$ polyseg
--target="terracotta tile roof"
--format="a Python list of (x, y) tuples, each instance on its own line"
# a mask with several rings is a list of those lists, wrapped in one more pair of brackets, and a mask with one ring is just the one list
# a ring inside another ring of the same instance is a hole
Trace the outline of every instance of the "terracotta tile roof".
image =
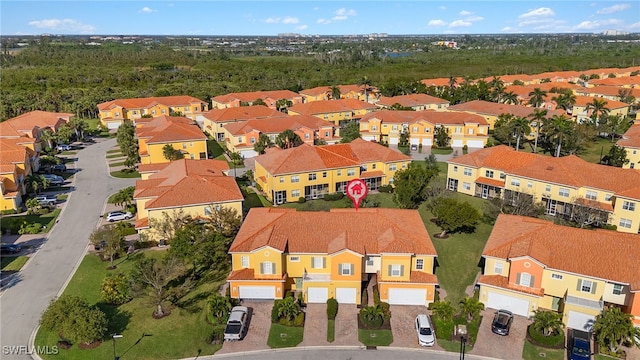
[(374, 118), (382, 121), (382, 123), (403, 123), (412, 124), (422, 121), (430, 123), (433, 125), (449, 125), (475, 123), (482, 125), (488, 125), (487, 121), (481, 116), (476, 114), (460, 111), (437, 111), (433, 110), (415, 111), (405, 111), (382, 110), (370, 113), (363, 116), (359, 123), (370, 122)]
[(121, 107), (127, 109), (138, 109), (149, 108), (158, 105), (158, 104), (172, 107), (179, 106), (187, 106), (196, 103), (203, 104), (207, 104), (207, 103), (199, 99), (189, 96), (168, 96), (164, 97), (131, 98), (127, 99), (117, 99), (101, 103), (97, 105), (99, 110), (107, 110), (116, 107)]
[[(431, 86), (441, 87), (442, 86), (447, 86), (447, 88), (450, 84), (450, 78), (447, 77), (443, 78), (424, 79), (420, 81), (428, 87)], [(456, 78), (455, 77), (456, 83), (456, 84), (460, 84), (464, 79), (460, 77)]]
[(38, 128), (42, 129), (47, 128), (55, 129), (57, 125), (68, 122), (67, 121), (76, 114), (68, 113), (60, 113), (35, 110), (37, 111), (31, 111), (10, 119), (0, 122), (0, 136), (5, 137), (17, 137), (27, 135), (31, 137), (35, 137), (32, 132), (34, 128)]
[(306, 89), (299, 91), (299, 94), (309, 96), (313, 96), (326, 95), (331, 93), (331, 87), (329, 86), (320, 86), (318, 87), (317, 87)]
[(578, 204), (593, 208), (599, 209), (604, 211), (613, 212), (614, 209), (612, 204), (610, 203), (605, 203), (587, 199), (583, 198), (579, 198), (574, 201)]
[(207, 137), (197, 125), (190, 119), (183, 117), (160, 116), (145, 124), (140, 127), (136, 128), (136, 136), (139, 138), (145, 138), (147, 144), (177, 142), (184, 141), (201, 140), (206, 141)]
[(359, 254), (408, 253), (436, 256), (436, 251), (418, 212), (414, 210), (380, 208), (352, 209), (333, 209), (328, 212), (297, 211), (293, 209), (269, 208), (252, 208), (249, 212), (229, 250), (230, 253), (249, 252), (265, 246), (292, 253), (321, 253), (331, 254), (344, 250), (350, 250)]
[(140, 173), (144, 173), (157, 172), (163, 169), (170, 164), (172, 164), (170, 162), (166, 162), (166, 163), (143, 164), (139, 164), (138, 167), (138, 172)]
[(429, 284), (438, 284), (438, 280), (436, 275), (434, 274), (425, 273), (420, 271), (410, 271), (410, 280), (393, 280), (389, 279), (383, 280), (385, 281), (380, 280), (381, 276), (380, 271), (377, 272), (378, 279), (378, 283), (403, 283), (408, 284), (406, 283)]
[(527, 287), (512, 283), (509, 283), (508, 278), (503, 276), (497, 275), (481, 275), (476, 282), (479, 284), (483, 284), (498, 287), (509, 290), (516, 291), (532, 295), (540, 296), (544, 296), (544, 289), (539, 289)]
[[(607, 230), (589, 230), (557, 225), (552, 222), (528, 217), (500, 214), (497, 220), (482, 253), (485, 256), (507, 259), (522, 257), (530, 257), (550, 268), (613, 281), (640, 285), (640, 248), (639, 244), (640, 238), (639, 234), (630, 234)], [(631, 290), (640, 290), (637, 286)]]
[(501, 180), (492, 179), (484, 177), (479, 177), (476, 179), (476, 183), (483, 184), (496, 187), (504, 188), (505, 184), (505, 181)]
[(337, 99), (335, 100), (326, 100), (316, 101), (294, 105), (289, 108), (290, 111), (300, 114), (314, 115), (321, 114), (344, 112), (352, 112), (358, 110), (366, 110), (373, 111), (377, 109), (377, 106), (357, 99)]
[(615, 86), (636, 85), (636, 86), (640, 85), (640, 75), (634, 76), (627, 76), (612, 78), (597, 79), (589, 80), (589, 84), (601, 86)]
[(615, 143), (619, 146), (635, 148), (640, 148), (640, 122), (633, 125), (624, 133), (622, 138)]
[(203, 116), (212, 121), (217, 122), (224, 122), (254, 119), (262, 118), (281, 117), (286, 115), (279, 111), (260, 105), (254, 106), (247, 106), (227, 108), (223, 109), (215, 108), (207, 112), (203, 113)]
[(314, 131), (326, 127), (331, 127), (332, 124), (317, 117), (309, 115), (297, 115), (289, 116), (285, 115), (284, 117), (280, 117), (267, 119), (259, 119), (249, 120), (231, 123), (224, 126), (232, 135), (239, 135), (246, 134), (253, 131), (257, 131), (261, 133), (270, 134), (277, 134), (287, 129), (296, 130), (302, 128), (306, 128)]
[[(576, 94), (585, 94), (588, 96), (607, 96), (618, 97), (620, 88), (611, 86), (597, 86), (589, 88), (581, 88), (575, 91)], [(640, 89), (637, 88), (633, 89), (624, 89), (630, 91), (631, 95), (633, 95), (636, 99), (640, 98)]]
[(287, 279), (287, 274), (265, 275), (260, 274), (256, 275), (254, 268), (246, 268), (238, 270), (232, 271), (227, 278), (228, 281), (236, 281), (259, 280), (274, 280), (283, 281)]
[(421, 117), (422, 112), (410, 111), (379, 110), (379, 111), (372, 112), (365, 115), (361, 118), (360, 123), (364, 123), (368, 122), (373, 119), (380, 120), (384, 123), (396, 123), (400, 124), (405, 123), (412, 123), (416, 121)]
[(6, 173), (12, 174), (14, 173), (16, 169), (16, 165), (11, 163), (0, 163), (0, 173), (3, 174), (8, 174)]
[[(605, 99), (599, 99), (605, 101), (605, 107), (611, 110), (622, 108), (628, 108), (630, 105), (621, 101)], [(593, 102), (595, 98), (590, 96), (576, 96), (576, 101), (575, 105), (585, 107), (589, 104)]]
[(410, 157), (399, 152), (377, 144), (361, 139), (357, 139), (348, 144), (339, 144), (319, 146), (315, 146), (304, 144), (300, 146), (284, 150), (270, 148), (265, 154), (255, 157), (255, 161), (261, 165), (272, 175), (276, 175), (314, 171), (345, 167), (354, 167), (366, 162), (377, 161), (387, 162), (402, 161), (410, 161)]
[(547, 92), (547, 96), (550, 100), (551, 98), (560, 94), (550, 92), (553, 89), (568, 89), (572, 90), (583, 88), (575, 84), (569, 83), (547, 82), (549, 83), (545, 83), (530, 85), (509, 85), (505, 87), (505, 92), (509, 92), (512, 91), (517, 94), (524, 98), (529, 99), (529, 94), (537, 88), (543, 91)]
[(140, 229), (149, 228), (149, 218), (147, 217), (143, 218), (140, 218), (135, 221), (135, 227), (133, 227), (137, 230)]
[(411, 94), (409, 95), (404, 95), (389, 97), (382, 97), (378, 100), (377, 105), (388, 106), (392, 106), (396, 103), (406, 107), (412, 107), (425, 105), (438, 104), (448, 104), (449, 101), (429, 95), (425, 94)]
[(231, 93), (214, 97), (211, 99), (216, 102), (225, 104), (233, 101), (238, 100), (242, 102), (252, 102), (258, 99), (265, 99), (269, 98), (278, 100), (281, 99), (286, 99), (291, 100), (301, 96), (301, 95), (292, 91), (288, 90), (275, 90), (271, 91), (263, 91), (245, 92), (241, 92)]
[[(447, 107), (449, 111), (468, 111), (483, 114), (498, 116), (502, 114), (507, 113), (522, 117), (528, 117), (535, 112), (535, 108), (519, 105), (496, 103), (479, 100), (475, 100)], [(559, 110), (551, 110), (547, 112), (547, 117), (550, 118), (556, 115), (562, 115), (566, 112)]]
[(377, 170), (375, 171), (371, 171), (363, 172), (360, 174), (360, 178), (363, 179), (380, 177), (384, 177), (386, 176), (384, 172), (382, 171)]
[(573, 155), (558, 158), (537, 154), (518, 152), (512, 148), (505, 145), (500, 145), (494, 147), (486, 148), (452, 159), (447, 163), (477, 167), (486, 167), (503, 171), (511, 176), (535, 179), (542, 181), (564, 185), (575, 188), (582, 187), (612, 191), (617, 196), (621, 196), (640, 199), (640, 172), (630, 169), (625, 169), (590, 163), (583, 160)]

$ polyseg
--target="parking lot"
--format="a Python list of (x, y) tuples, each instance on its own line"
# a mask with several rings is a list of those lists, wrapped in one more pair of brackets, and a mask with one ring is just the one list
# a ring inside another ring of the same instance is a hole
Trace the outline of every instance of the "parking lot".
[(496, 310), (488, 308), (482, 312), (482, 320), (474, 348), (468, 353), (484, 356), (502, 359), (521, 359), (525, 342), (527, 327), (530, 323), (529, 319), (522, 316), (514, 315), (514, 319), (510, 330), (510, 334), (506, 336), (501, 336), (493, 333), (491, 329), (491, 324)]

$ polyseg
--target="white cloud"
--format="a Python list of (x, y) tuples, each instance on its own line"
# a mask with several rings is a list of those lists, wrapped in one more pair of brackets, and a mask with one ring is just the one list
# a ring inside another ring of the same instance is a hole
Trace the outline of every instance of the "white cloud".
[(439, 19), (435, 20), (430, 20), (427, 25), (428, 26), (434, 26), (438, 27), (442, 26), (446, 26), (448, 24), (444, 21)]
[(314, 7), (313, 10), (315, 11), (319, 10), (319, 7)]
[(322, 18), (320, 18), (316, 20), (316, 23), (326, 25), (331, 23), (331, 20), (326, 19)]
[(468, 16), (472, 14), (472, 12), (466, 11), (464, 10), (460, 12), (459, 15), (462, 16)]
[(349, 17), (342, 15), (337, 15), (333, 17), (332, 20), (336, 21), (340, 21), (345, 20)]
[(157, 12), (157, 10), (152, 9), (148, 7), (144, 7), (138, 11), (141, 13), (150, 13)]
[(446, 6), (439, 6), (438, 8), (439, 10), (443, 10), (443, 11), (447, 9)]
[(628, 26), (629, 29), (636, 29), (636, 28), (640, 29), (640, 22), (635, 22), (637, 23), (634, 23)]
[(600, 14), (609, 14), (621, 11), (623, 11), (632, 7), (628, 4), (617, 4), (612, 6), (600, 9), (595, 13)]
[(335, 11), (335, 16), (331, 17), (333, 21), (340, 21), (348, 19), (350, 17), (357, 16), (357, 14), (356, 10), (352, 9), (341, 8)]
[(296, 29), (297, 30), (302, 31), (307, 29), (309, 27), (306, 25), (299, 25), (301, 26), (297, 26)]
[(280, 23), (281, 19), (279, 18), (274, 18), (270, 17), (265, 20), (265, 23), (273, 24), (276, 23)]
[(472, 22), (484, 20), (484, 18), (480, 16), (468, 16), (468, 17), (464, 19), (467, 21)]
[(295, 17), (285, 17), (282, 21), (283, 24), (295, 24), (299, 23), (299, 19)]
[(613, 19), (607, 19), (609, 20), (597, 21), (584, 21), (573, 28), (576, 30), (592, 30), (614, 25), (614, 26), (623, 24), (621, 20)]
[(96, 28), (92, 25), (86, 24), (74, 19), (44, 19), (40, 20), (30, 21), (28, 24), (35, 27), (39, 29), (45, 29), (54, 31), (59, 32), (67, 32), (85, 34), (94, 33)]
[(505, 27), (501, 29), (501, 32), (506, 32), (508, 33), (515, 32), (519, 31), (517, 29), (510, 27)]
[(555, 14), (552, 9), (544, 7), (536, 9), (535, 9), (528, 12), (524, 14), (519, 15), (518, 18), (522, 19), (538, 17), (546, 17), (555, 15)]
[(467, 27), (473, 25), (471, 24), (473, 23), (462, 20), (456, 20), (452, 22), (449, 25), (450, 28), (459, 27)]

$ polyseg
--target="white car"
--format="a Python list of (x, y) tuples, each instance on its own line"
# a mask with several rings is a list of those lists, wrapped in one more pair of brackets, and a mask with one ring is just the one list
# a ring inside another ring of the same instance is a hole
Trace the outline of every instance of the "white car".
[(111, 222), (131, 219), (133, 216), (130, 212), (116, 211), (112, 212), (111, 212), (106, 216), (107, 221)]
[(61, 144), (57, 146), (57, 150), (60, 151), (68, 151), (72, 150), (72, 147), (69, 145), (65, 144)]
[(415, 320), (415, 328), (417, 332), (418, 340), (420, 346), (433, 346), (435, 343), (435, 334), (431, 325), (430, 320), (428, 315), (424, 314), (419, 314)]

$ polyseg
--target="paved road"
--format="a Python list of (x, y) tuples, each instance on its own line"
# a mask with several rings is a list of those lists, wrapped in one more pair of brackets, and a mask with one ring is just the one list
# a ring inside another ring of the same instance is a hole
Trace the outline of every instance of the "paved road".
[[(115, 145), (115, 138), (90, 145), (77, 153), (76, 169), (79, 169), (74, 178), (74, 188), (56, 224), (39, 250), (29, 261), (20, 273), (18, 282), (4, 292), (0, 298), (0, 344), (4, 350), (6, 346), (28, 346), (30, 337), (38, 324), (41, 313), (45, 310), (50, 300), (58, 294), (74, 271), (87, 249), (89, 235), (95, 229), (107, 198), (110, 194), (135, 183), (135, 179), (117, 179), (109, 176), (105, 158), (106, 150)], [(0, 356), (3, 359), (31, 359), (26, 355), (7, 355), (3, 350)]]

